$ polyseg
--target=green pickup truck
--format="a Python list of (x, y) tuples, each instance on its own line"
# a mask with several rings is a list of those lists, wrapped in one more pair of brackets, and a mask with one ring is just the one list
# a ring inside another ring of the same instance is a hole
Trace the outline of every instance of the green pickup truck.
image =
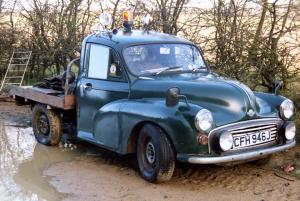
[(141, 176), (149, 182), (160, 182), (169, 180), (172, 176), (176, 160), (196, 164), (232, 164), (250, 161), (266, 160), (271, 154), (285, 150), (295, 145), (295, 125), (293, 121), (294, 106), (292, 101), (280, 95), (254, 92), (242, 83), (219, 76), (210, 70), (203, 57), (201, 50), (190, 41), (175, 36), (147, 30), (121, 30), (99, 31), (85, 38), (82, 44), (79, 74), (73, 83), (75, 87), (74, 94), (61, 93), (54, 90), (45, 90), (34, 87), (12, 87), (9, 94), (21, 103), (31, 104), (33, 113), (33, 130), (38, 142), (47, 145), (56, 145), (60, 142), (63, 128), (66, 123), (74, 125), (77, 138), (87, 141), (120, 154), (136, 153)]

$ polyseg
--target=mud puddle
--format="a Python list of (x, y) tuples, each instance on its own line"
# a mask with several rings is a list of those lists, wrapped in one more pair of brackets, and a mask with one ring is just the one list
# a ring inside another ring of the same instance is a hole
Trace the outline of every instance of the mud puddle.
[(59, 162), (72, 160), (79, 152), (70, 149), (44, 146), (36, 143), (31, 127), (26, 128), (13, 125), (0, 119), (0, 201), (12, 201), (19, 200), (23, 201), (28, 200), (45, 200), (52, 201), (61, 200), (67, 195), (57, 192), (48, 182), (49, 178), (42, 175), (43, 170), (52, 165)]

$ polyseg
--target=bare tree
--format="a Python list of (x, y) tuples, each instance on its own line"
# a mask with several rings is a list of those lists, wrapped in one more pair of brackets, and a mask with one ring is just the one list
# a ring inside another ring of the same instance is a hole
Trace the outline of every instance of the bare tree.
[(59, 74), (62, 67), (65, 67), (68, 59), (75, 57), (78, 52), (80, 44), (88, 29), (91, 15), (91, 11), (90, 10), (92, 1), (90, 0), (85, 1), (79, 0), (69, 0), (71, 1), (57, 0), (56, 2), (52, 2), (36, 0), (27, 1), (30, 5), (30, 9), (23, 7), (23, 16), (31, 27), (31, 32), (28, 33), (31, 44), (29, 44), (30, 48), (34, 50), (33, 59), (30, 71), (37, 70), (38, 73), (41, 67), (43, 77), (45, 74), (46, 70), (51, 70), (54, 65), (55, 67), (55, 74)]
[(299, 68), (293, 68), (297, 58), (291, 44), (287, 44), (287, 38), (297, 31), (298, 26), (295, 19), (296, 15), (297, 5), (291, 0), (285, 4), (278, 1), (269, 4), (267, 0), (259, 1), (237, 0), (224, 1), (226, 0), (214, 0), (211, 15), (205, 16), (208, 22), (207, 26), (213, 30), (214, 36), (210, 35), (206, 37), (206, 41), (209, 41), (205, 48), (210, 55), (209, 62), (215, 66), (213, 69), (222, 74), (225, 74), (249, 84), (253, 89), (263, 87), (269, 92), (273, 91), (275, 79), (281, 79), (287, 87), (288, 81), (298, 73)]
[(283, 81), (285, 87), (289, 78), (294, 76), (298, 69), (290, 69), (294, 62), (294, 58), (291, 54), (291, 48), (284, 42), (287, 38), (289, 34), (296, 31), (297, 26), (294, 22), (295, 14), (291, 13), (294, 5), (292, 0), (289, 0), (287, 4), (279, 4), (279, 0), (269, 4), (266, 0), (262, 5), (262, 11), (259, 23), (256, 30), (256, 33), (250, 48), (248, 57), (251, 65), (255, 67), (259, 77), (261, 80), (260, 85), (266, 87), (269, 92), (273, 90), (275, 80), (279, 79)]
[(15, 8), (17, 3), (17, 0), (12, 1), (8, 2), (4, 2), (3, 0), (0, 0), (0, 52), (0, 77), (3, 75), (7, 67), (9, 57), (12, 52), (14, 47), (18, 41), (17, 42), (17, 37), (18, 33), (15, 26), (14, 20), (13, 20), (16, 14), (15, 12)]
[[(283, 80), (285, 87), (297, 76), (299, 68), (295, 64), (299, 62), (300, 46), (299, 31), (300, 21), (299, 14), (300, 2), (291, 0), (285, 2), (277, 0), (270, 2), (266, 0), (209, 0), (210, 6), (203, 8), (197, 5), (192, 7), (189, 0), (158, 0), (132, 1), (110, 0), (105, 1), (99, 0), (28, 0), (25, 6), (18, 4), (18, 0), (0, 0), (0, 58), (7, 58), (11, 53), (13, 48), (33, 49), (33, 56), (30, 67), (30, 77), (45, 77), (51, 72), (58, 75), (66, 64), (67, 60), (78, 55), (78, 50), (82, 40), (90, 31), (91, 26), (97, 24), (96, 20), (100, 12), (109, 12), (112, 16), (111, 28), (122, 28), (122, 11), (127, 10), (133, 11), (136, 20), (134, 28), (142, 28), (141, 17), (148, 12), (154, 18), (150, 28), (161, 32), (182, 36), (191, 40), (202, 47), (208, 62), (215, 71), (245, 82), (254, 89), (272, 91), (276, 79)], [(99, 12), (90, 7), (96, 3), (99, 7)]]

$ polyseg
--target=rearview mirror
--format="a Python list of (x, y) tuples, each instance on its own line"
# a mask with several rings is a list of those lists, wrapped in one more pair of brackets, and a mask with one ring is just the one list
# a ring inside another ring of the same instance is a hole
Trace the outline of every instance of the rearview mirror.
[(170, 107), (172, 107), (178, 104), (179, 100), (180, 89), (176, 87), (173, 87), (169, 89), (168, 88), (166, 100), (166, 105)]

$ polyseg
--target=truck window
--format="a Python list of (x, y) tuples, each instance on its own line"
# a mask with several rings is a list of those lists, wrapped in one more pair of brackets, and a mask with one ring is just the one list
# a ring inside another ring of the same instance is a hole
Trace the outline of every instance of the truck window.
[(125, 81), (124, 75), (121, 67), (120, 62), (116, 53), (112, 48), (101, 45), (93, 44), (89, 44), (86, 54), (84, 71), (86, 72), (86, 68), (87, 70), (87, 77), (91, 78), (100, 79), (106, 79), (114, 81)]
[(120, 62), (116, 53), (113, 49), (111, 49), (110, 54), (109, 66), (108, 79), (113, 80), (120, 81), (124, 81), (124, 76), (122, 68), (120, 64)]
[(162, 43), (158, 44), (148, 44), (129, 46), (123, 51), (123, 55), (128, 68), (133, 74), (138, 76), (148, 74), (154, 74), (159, 72), (166, 68), (173, 67), (177, 66), (182, 68), (182, 73), (189, 71), (193, 72), (197, 69), (207, 70), (207, 68), (203, 58), (199, 50), (195, 46), (188, 44), (181, 44)]
[(110, 48), (100, 45), (91, 44), (90, 49), (88, 65), (88, 77), (90, 78), (103, 79), (107, 79), (107, 75), (109, 63)]

